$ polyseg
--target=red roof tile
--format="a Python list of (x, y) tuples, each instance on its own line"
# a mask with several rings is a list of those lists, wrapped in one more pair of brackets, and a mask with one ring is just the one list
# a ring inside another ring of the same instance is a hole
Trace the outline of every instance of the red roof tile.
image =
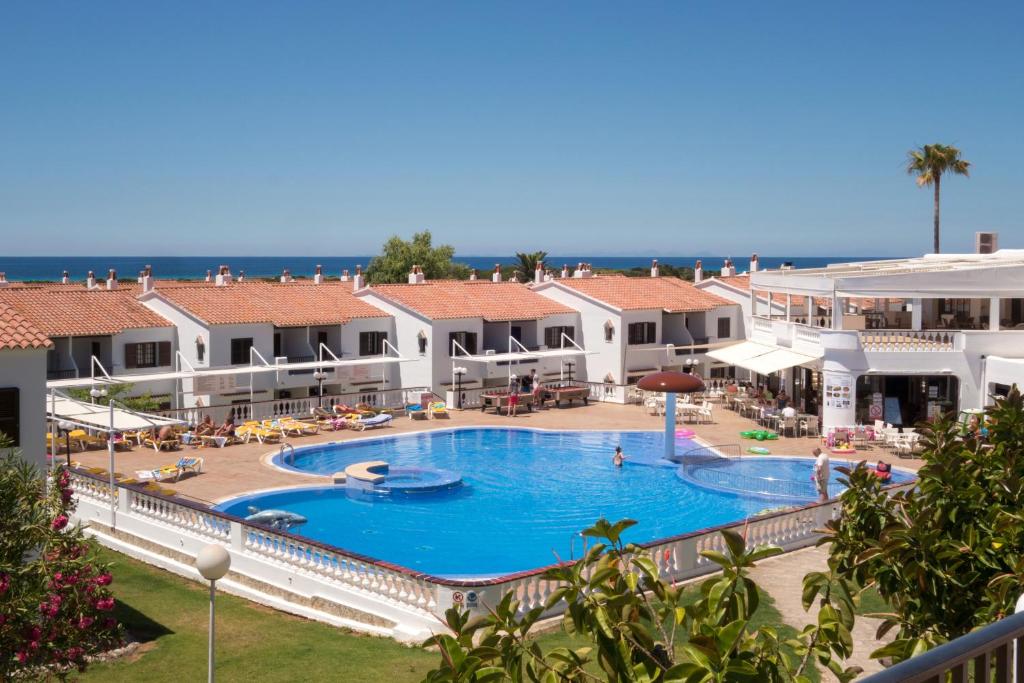
[(0, 300), (16, 308), (33, 326), (50, 337), (103, 335), (116, 334), (127, 329), (158, 327), (170, 327), (171, 323), (141, 304), (131, 289), (107, 289), (81, 290), (50, 288), (12, 288), (0, 290)]
[(270, 323), (279, 327), (343, 324), (353, 319), (387, 317), (387, 313), (352, 295), (351, 282), (330, 282), (317, 285), (309, 281), (286, 283), (247, 281), (220, 287), (203, 282), (163, 287), (158, 283), (155, 291), (172, 303), (210, 324)]
[(489, 280), (463, 281), (443, 280), (412, 284), (373, 285), (369, 290), (432, 319), (482, 318), (488, 321), (537, 320), (553, 314), (574, 313), (572, 309), (534, 292), (525, 285), (513, 282), (496, 283)]
[(23, 317), (20, 313), (10, 306), (4, 303), (0, 303), (0, 349), (48, 348), (53, 346), (52, 341)]
[(629, 277), (621, 275), (597, 275), (587, 278), (564, 278), (554, 281), (587, 296), (622, 310), (660, 309), (671, 313), (706, 311), (721, 306), (736, 304), (723, 298), (697, 288), (692, 283), (673, 277)]

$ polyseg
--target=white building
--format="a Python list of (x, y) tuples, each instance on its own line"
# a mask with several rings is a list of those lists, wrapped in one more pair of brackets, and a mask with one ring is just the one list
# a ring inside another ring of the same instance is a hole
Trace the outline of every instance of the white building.
[[(751, 327), (747, 343), (713, 353), (722, 359), (781, 382), (805, 409), (821, 408), (824, 428), (883, 420), (905, 426), (941, 413), (985, 406), (992, 395), (1024, 377), (1024, 251), (1004, 250), (991, 254), (935, 254), (919, 258), (832, 265), (826, 268), (756, 272), (751, 275)], [(791, 307), (759, 306), (757, 301), (785, 302), (801, 296), (814, 304), (812, 315), (795, 315)]]
[[(503, 281), (478, 280), (460, 281), (426, 281), (420, 273), (411, 273), (409, 284), (376, 285), (356, 291), (355, 296), (392, 315), (395, 327), (395, 344), (402, 356), (414, 360), (401, 365), (401, 379), (404, 386), (425, 386), (442, 395), (457, 383), (467, 390), (508, 385), (510, 376), (528, 374), (534, 368), (543, 382), (561, 378), (566, 370), (566, 363), (579, 357), (579, 314), (571, 308), (535, 293), (523, 284)], [(452, 371), (463, 367), (466, 372), (458, 383)]]
[(584, 264), (572, 276), (546, 280), (533, 286), (533, 291), (579, 312), (582, 327), (578, 339), (588, 351), (582, 375), (592, 382), (612, 384), (633, 384), (643, 375), (660, 370), (680, 370), (691, 366), (704, 377), (721, 376), (728, 365), (709, 362), (705, 354), (708, 349), (743, 338), (741, 306), (678, 278), (657, 276), (657, 267), (652, 269), (653, 278), (595, 274)]
[(53, 346), (52, 342), (17, 311), (5, 303), (0, 302), (0, 432), (11, 440), (13, 447), (20, 449), (23, 458), (41, 468), (45, 467), (46, 402), (46, 388), (45, 384), (47, 353)]

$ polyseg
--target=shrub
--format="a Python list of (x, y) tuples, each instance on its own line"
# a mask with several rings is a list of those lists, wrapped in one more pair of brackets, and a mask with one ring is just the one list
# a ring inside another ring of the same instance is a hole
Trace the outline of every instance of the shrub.
[(122, 642), (121, 629), (113, 616), (114, 600), (109, 589), (112, 579), (108, 566), (97, 561), (95, 543), (85, 537), (81, 529), (69, 521), (74, 507), (69, 472), (62, 467), (55, 472), (48, 489), (46, 477), (13, 451), (0, 457), (0, 679), (5, 680), (44, 669), (59, 677), (85, 668), (88, 656), (108, 650)]

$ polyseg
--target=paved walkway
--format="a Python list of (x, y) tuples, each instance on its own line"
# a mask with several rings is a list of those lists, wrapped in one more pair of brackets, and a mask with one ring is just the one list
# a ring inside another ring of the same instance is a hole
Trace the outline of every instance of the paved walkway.
[[(802, 604), (802, 583), (804, 575), (812, 571), (827, 571), (827, 546), (802, 549), (762, 561), (751, 572), (751, 577), (774, 598), (776, 607), (787, 624), (799, 630), (809, 624), (816, 623), (818, 609), (817, 604), (812, 604), (810, 611), (805, 611)], [(882, 645), (874, 636), (880, 621), (857, 615), (852, 633), (854, 644), (853, 656), (846, 664), (860, 666), (864, 671), (862, 677), (882, 670), (877, 660), (870, 659), (870, 653)], [(822, 670), (823, 680), (835, 680), (830, 671)]]

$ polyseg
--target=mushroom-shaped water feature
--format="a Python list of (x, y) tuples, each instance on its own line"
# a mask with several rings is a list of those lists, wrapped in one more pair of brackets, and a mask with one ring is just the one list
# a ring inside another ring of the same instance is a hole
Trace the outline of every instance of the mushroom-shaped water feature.
[(664, 392), (666, 396), (665, 407), (665, 442), (664, 459), (670, 459), (674, 456), (675, 444), (676, 393), (696, 393), (704, 390), (704, 383), (697, 375), (671, 371), (663, 371), (644, 376), (637, 383), (638, 388), (647, 391)]

